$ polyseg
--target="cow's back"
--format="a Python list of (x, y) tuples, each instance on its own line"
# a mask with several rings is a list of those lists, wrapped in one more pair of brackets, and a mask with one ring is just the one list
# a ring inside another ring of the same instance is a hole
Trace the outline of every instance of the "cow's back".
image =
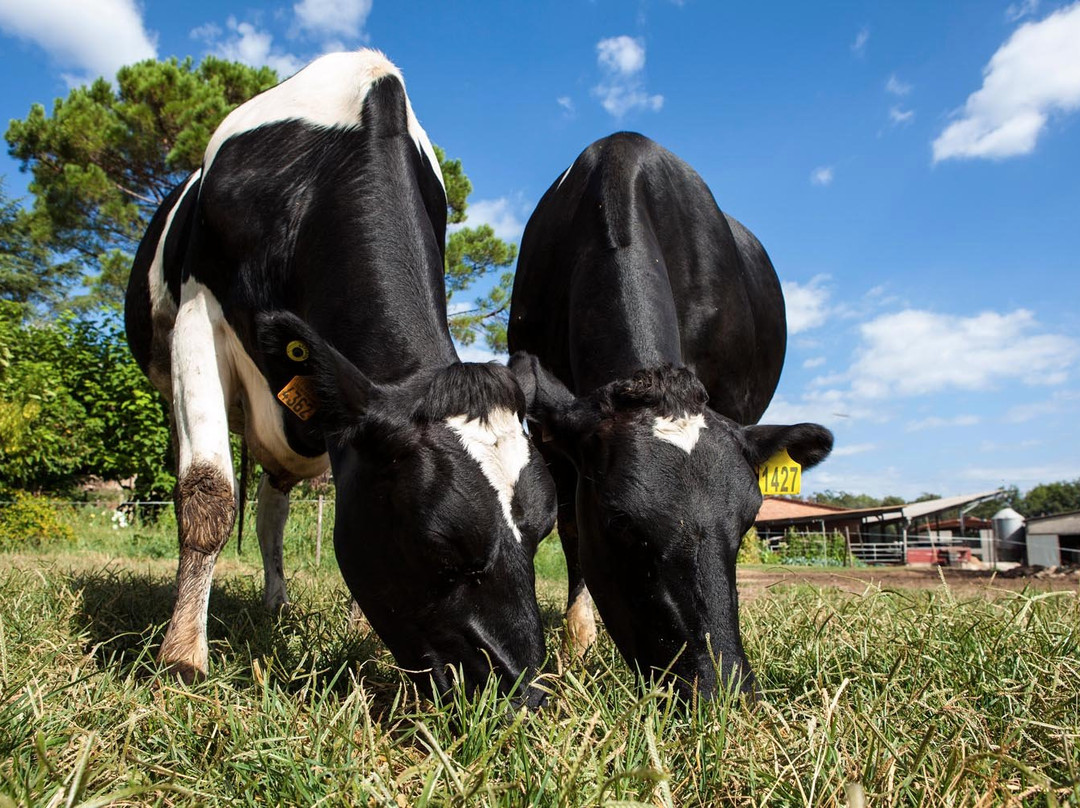
[(681, 159), (639, 134), (619, 133), (592, 144), (547, 192), (526, 227), (515, 281), (509, 336), (511, 349), (533, 352), (579, 395), (627, 373), (628, 366), (655, 364), (657, 358), (690, 367), (706, 386), (714, 410), (746, 424), (757, 421), (774, 392), (785, 354), (786, 332), (782, 294), (774, 269), (759, 242), (742, 225), (722, 213), (701, 177)]

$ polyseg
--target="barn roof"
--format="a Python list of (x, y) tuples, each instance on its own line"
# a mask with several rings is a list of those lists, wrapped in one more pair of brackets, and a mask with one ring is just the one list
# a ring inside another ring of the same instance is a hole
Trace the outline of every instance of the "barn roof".
[[(774, 510), (766, 511), (764, 501), (755, 523), (762, 527), (774, 527), (790, 525), (841, 522), (857, 519), (867, 523), (902, 521), (911, 522), (918, 519), (959, 508), (997, 496), (1002, 490), (997, 489), (976, 493), (942, 498), (906, 504), (847, 510), (807, 503), (797, 503), (819, 509), (815, 512), (793, 513), (778, 513)], [(773, 500), (795, 505), (792, 501)]]
[(1026, 524), (1028, 534), (1043, 535), (1047, 534), (1054, 535), (1071, 535), (1080, 534), (1080, 510), (1066, 513), (1043, 517), (1027, 519)]
[(757, 517), (758, 521), (762, 520), (795, 518), (825, 514), (832, 514), (845, 511), (845, 509), (816, 503), (765, 496)]

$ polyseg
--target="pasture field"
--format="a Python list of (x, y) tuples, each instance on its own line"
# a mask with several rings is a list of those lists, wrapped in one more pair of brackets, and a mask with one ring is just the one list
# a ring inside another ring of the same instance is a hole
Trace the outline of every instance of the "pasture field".
[(97, 529), (82, 519), (75, 540), (63, 546), (0, 554), (0, 805), (490, 805), (593, 806), (800, 805), (908, 806), (1080, 805), (1080, 609), (1075, 588), (1054, 590), (898, 572), (823, 573), (755, 568), (742, 571), (744, 640), (764, 693), (754, 706), (729, 699), (686, 705), (665, 690), (637, 687), (607, 636), (581, 661), (559, 653), (564, 573), (556, 543), (545, 541), (538, 558), (539, 590), (549, 627), (551, 704), (539, 713), (514, 712), (490, 692), (437, 705), (418, 699), (373, 634), (349, 624), (348, 600), (328, 547), (318, 566), (307, 543), (285, 544), (293, 610), (277, 619), (263, 613), (257, 545), (252, 534), (237, 557), (234, 538), (221, 559), (210, 604), (212, 671), (208, 680), (187, 689), (156, 673), (153, 656), (170, 613), (175, 560), (171, 525), (113, 530), (105, 518)]

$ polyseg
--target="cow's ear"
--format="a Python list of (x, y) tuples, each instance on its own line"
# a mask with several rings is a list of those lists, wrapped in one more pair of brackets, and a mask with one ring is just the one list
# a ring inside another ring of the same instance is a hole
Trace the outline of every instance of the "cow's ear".
[(534, 430), (539, 430), (542, 442), (554, 443), (556, 447), (568, 452), (595, 426), (597, 420), (590, 402), (584, 399), (579, 399), (557, 378), (543, 367), (537, 357), (525, 352), (517, 352), (510, 358), (509, 367), (525, 396), (528, 418)]
[(758, 425), (744, 428), (743, 433), (747, 441), (747, 458), (752, 466), (758, 466), (783, 449), (787, 449), (789, 455), (805, 469), (815, 466), (827, 457), (833, 446), (833, 434), (821, 425), (810, 423), (801, 423), (790, 426)]
[(299, 418), (312, 424), (327, 436), (347, 433), (364, 417), (378, 391), (377, 386), (347, 359), (322, 338), (303, 320), (290, 312), (274, 311), (257, 315), (256, 332), (270, 384), (279, 401)]

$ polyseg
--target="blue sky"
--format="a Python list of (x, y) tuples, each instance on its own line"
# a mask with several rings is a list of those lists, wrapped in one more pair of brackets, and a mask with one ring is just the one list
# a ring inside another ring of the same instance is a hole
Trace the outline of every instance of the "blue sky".
[[(806, 476), (805, 490), (835, 489), (912, 497), (926, 490), (946, 495), (1080, 477), (1080, 3), (1015, 0), (963, 2), (733, 4), (692, 0), (472, 3), (309, 0), (275, 3), (102, 0), (0, 0), (0, 115), (21, 119), (34, 101), (50, 102), (73, 84), (143, 57), (215, 53), (288, 72), (323, 51), (367, 45), (383, 49), (403, 70), (414, 106), (433, 140), (462, 161), (474, 185), (471, 215), (515, 241), (538, 198), (588, 143), (618, 129), (642, 131), (698, 169), (724, 209), (756, 232), (773, 259), (788, 299), (790, 340), (784, 374), (766, 422), (816, 420), (835, 430), (838, 448), (827, 462)], [(25, 177), (5, 154), (0, 161), (8, 193), (25, 194)]]

